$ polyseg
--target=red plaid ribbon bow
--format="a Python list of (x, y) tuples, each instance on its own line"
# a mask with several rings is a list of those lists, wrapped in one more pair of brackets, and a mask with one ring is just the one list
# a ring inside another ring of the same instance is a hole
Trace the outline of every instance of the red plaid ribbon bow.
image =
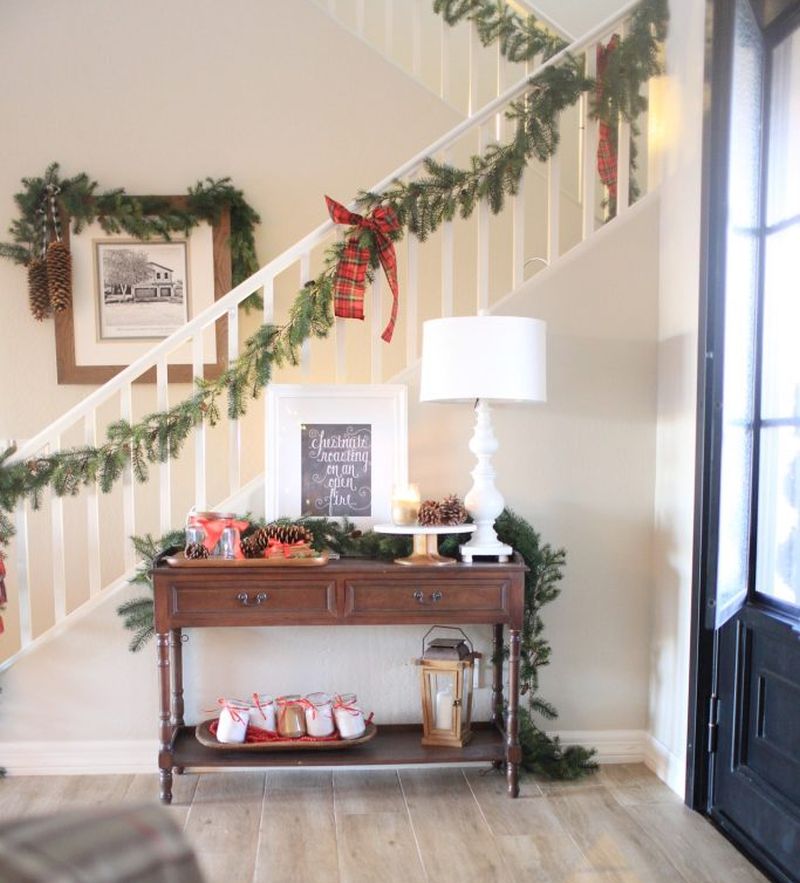
[[(608, 189), (610, 197), (616, 198), (617, 192), (618, 159), (617, 154), (616, 134), (608, 123), (601, 121), (599, 125), (599, 137), (597, 151), (597, 167), (599, 176), (602, 182)], [(619, 35), (614, 34), (606, 46), (598, 45), (597, 50), (597, 65), (596, 96), (599, 104), (602, 100), (605, 87), (605, 76), (609, 59), (619, 46)]]
[(326, 196), (326, 202), (331, 219), (337, 224), (348, 224), (355, 228), (347, 239), (336, 273), (334, 284), (334, 314), (341, 318), (364, 319), (364, 300), (366, 276), (369, 264), (370, 249), (359, 244), (360, 234), (367, 229), (373, 233), (378, 250), (379, 258), (393, 295), (393, 300), (390, 318), (381, 336), (387, 343), (391, 341), (396, 322), (398, 307), (398, 287), (396, 254), (390, 234), (399, 229), (399, 222), (393, 208), (379, 204), (367, 217), (349, 211), (345, 206)]

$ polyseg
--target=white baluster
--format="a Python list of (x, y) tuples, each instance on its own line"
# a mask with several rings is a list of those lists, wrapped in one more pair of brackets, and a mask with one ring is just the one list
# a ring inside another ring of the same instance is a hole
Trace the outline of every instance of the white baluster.
[[(63, 499), (56, 494), (55, 490), (51, 487), (50, 491), (51, 507), (51, 546), (53, 590), (53, 605), (55, 622), (59, 622), (66, 617), (66, 574)], [(54, 454), (61, 450), (60, 438), (57, 437), (49, 449), (49, 453)]]
[[(582, 123), (583, 129), (581, 141), (582, 151), (582, 236), (584, 240), (594, 231), (595, 223), (596, 182), (597, 177), (596, 170), (597, 137), (598, 127), (597, 121), (591, 118), (591, 111), (589, 95), (585, 92), (581, 99), (582, 109)], [(597, 43), (592, 43), (586, 50), (586, 76), (593, 79), (596, 74), (596, 57)]]
[(33, 640), (32, 609), (30, 583), (29, 531), (27, 504), (23, 498), (17, 503), (15, 517), (15, 534), (17, 600), (19, 612), (20, 643), (23, 648)]
[(524, 280), (525, 242), (525, 192), (526, 172), (523, 171), (517, 192), (512, 198), (512, 222), (513, 228), (512, 251), (512, 288), (517, 289)]
[[(172, 496), (171, 479), (171, 458), (167, 456), (166, 462), (159, 463), (159, 508), (160, 518), (159, 522), (161, 533), (165, 534), (173, 528), (171, 509)], [(165, 411), (169, 406), (168, 383), (168, 367), (166, 354), (158, 359), (156, 372), (157, 400), (157, 407), (159, 412)]]
[[(90, 596), (96, 595), (102, 589), (101, 578), (101, 555), (99, 499), (97, 483), (93, 482), (86, 488), (87, 522), (87, 533), (86, 531), (89, 592)], [(85, 442), (87, 446), (93, 447), (97, 445), (96, 411), (85, 417)]]
[(263, 288), (263, 320), (264, 324), (274, 324), (274, 276), (270, 276), (264, 281)]
[[(617, 215), (623, 214), (629, 209), (630, 191), (630, 160), (631, 138), (631, 125), (621, 114), (618, 128), (617, 185), (617, 192), (616, 209)], [(624, 39), (629, 30), (629, 24), (626, 19), (620, 30), (620, 36)]]
[[(129, 462), (123, 469), (122, 478), (123, 537), (123, 548), (124, 562), (126, 571), (132, 569), (136, 563), (136, 557), (131, 538), (136, 532), (136, 516), (134, 488), (135, 480), (132, 463)], [(132, 386), (129, 382), (120, 391), (120, 417), (131, 424), (133, 419)]]
[[(311, 351), (311, 340), (307, 339), (302, 343), (300, 360), (301, 368), (304, 376), (308, 377), (310, 373)], [(299, 271), (300, 277), (300, 287), (302, 288), (310, 278), (310, 252), (305, 252), (300, 259)]]
[(479, 38), (474, 27), (470, 27), (469, 34), (468, 67), (468, 116), (472, 116), (478, 109), (478, 97), (480, 44)]
[(347, 350), (346, 341), (347, 319), (337, 317), (335, 320), (334, 330), (335, 336), (336, 364), (335, 368), (337, 384), (346, 382), (347, 376), (347, 367), (346, 356)]
[(415, 77), (419, 78), (421, 74), (422, 60), (422, 33), (421, 12), (418, 0), (412, 4), (412, 72)]
[(407, 266), (406, 321), (406, 366), (412, 366), (417, 359), (418, 345), (418, 312), (419, 290), (419, 242), (416, 236), (409, 233), (406, 239), (407, 248), (406, 253)]
[(446, 101), (450, 93), (451, 46), (451, 28), (445, 21), (443, 17), (440, 17), (440, 97)]
[[(195, 453), (194, 464), (195, 481), (194, 504), (201, 510), (206, 508), (207, 504), (206, 460), (207, 456), (207, 438), (205, 421), (201, 421), (194, 428)], [(193, 376), (195, 380), (203, 378), (204, 366), (204, 342), (202, 333), (197, 333), (192, 339), (192, 356)]]
[(443, 317), (453, 316), (454, 300), (454, 233), (452, 221), (445, 221), (442, 227), (442, 256), (441, 260), (442, 282), (442, 292), (441, 313)]
[[(489, 236), (490, 210), (487, 198), (482, 198), (478, 207), (478, 219), (477, 278), (477, 312), (488, 310), (489, 304)], [(485, 124), (480, 127), (479, 147), (482, 154), (488, 144), (488, 136)]]
[(382, 383), (382, 348), (384, 343), (380, 336), (383, 329), (382, 316), (382, 268), (378, 269), (371, 287), (372, 295), (371, 318), (371, 383)]
[[(241, 467), (240, 463), (241, 443), (241, 434), (240, 419), (228, 419), (228, 448), (229, 470), (229, 493), (232, 494), (239, 490), (241, 483)], [(236, 360), (239, 354), (239, 327), (238, 308), (232, 308), (227, 315), (228, 347), (228, 362), (231, 366)]]
[[(503, 57), (500, 46), (499, 40), (496, 44), (496, 97), (503, 93)], [(503, 137), (503, 131), (504, 111), (499, 109), (495, 117), (495, 140), (499, 142)]]
[(548, 261), (551, 265), (559, 256), (560, 252), (560, 160), (558, 151), (549, 158), (547, 168), (548, 209), (547, 234), (547, 255)]
[(391, 57), (393, 52), (394, 44), (394, 37), (393, 28), (394, 24), (393, 5), (393, 0), (384, 0), (384, 28), (385, 50), (387, 56)]

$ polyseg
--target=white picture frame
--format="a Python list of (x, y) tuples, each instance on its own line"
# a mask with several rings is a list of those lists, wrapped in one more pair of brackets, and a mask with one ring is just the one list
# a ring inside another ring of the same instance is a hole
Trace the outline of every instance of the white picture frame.
[[(407, 388), (403, 385), (309, 385), (275, 384), (267, 387), (267, 463), (265, 505), (266, 519), (312, 517), (346, 517), (362, 530), (391, 520), (391, 499), (393, 485), (407, 485), (408, 465), (407, 419)], [(366, 508), (365, 487), (370, 491)]]

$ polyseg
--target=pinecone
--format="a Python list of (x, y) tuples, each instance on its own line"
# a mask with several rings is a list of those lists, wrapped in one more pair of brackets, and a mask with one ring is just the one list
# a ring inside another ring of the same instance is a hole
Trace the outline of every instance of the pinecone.
[(287, 543), (291, 544), (299, 542), (311, 544), (314, 539), (313, 533), (302, 525), (296, 524), (289, 524), (271, 523), (264, 528), (268, 538), (277, 540), (282, 543)]
[(436, 526), (440, 524), (440, 504), (434, 500), (425, 500), (420, 505), (418, 517), (419, 524), (425, 526)]
[(246, 558), (252, 558), (263, 557), (264, 550), (267, 546), (269, 538), (264, 528), (260, 528), (245, 538), (241, 540), (241, 548), (243, 553)]
[(201, 543), (189, 543), (185, 549), (185, 558), (192, 560), (206, 559), (210, 557), (210, 554), (207, 548)]
[(63, 241), (57, 240), (49, 244), (47, 250), (47, 273), (50, 301), (55, 311), (64, 311), (71, 305), (72, 297), (72, 276), (71, 255), (69, 249)]
[(448, 495), (439, 505), (439, 511), (440, 521), (441, 525), (454, 526), (462, 524), (467, 520), (467, 512), (460, 498), (455, 495)]
[(29, 304), (32, 314), (36, 320), (41, 321), (51, 312), (51, 304), (48, 283), (47, 264), (43, 258), (33, 258), (28, 265)]

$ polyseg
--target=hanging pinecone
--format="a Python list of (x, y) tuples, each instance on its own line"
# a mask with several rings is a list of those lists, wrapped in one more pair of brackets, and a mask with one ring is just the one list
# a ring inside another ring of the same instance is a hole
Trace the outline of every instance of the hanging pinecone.
[(51, 312), (51, 304), (48, 283), (47, 265), (44, 258), (34, 257), (28, 265), (29, 304), (32, 314), (36, 320), (41, 321)]
[(185, 556), (187, 559), (194, 560), (206, 559), (210, 557), (210, 554), (207, 548), (201, 543), (189, 543), (185, 549)]
[(243, 553), (246, 558), (252, 558), (263, 557), (263, 553), (267, 546), (269, 538), (265, 528), (259, 528), (248, 536), (241, 540), (241, 548)]
[(48, 245), (46, 258), (47, 262), (47, 277), (50, 300), (54, 310), (59, 312), (68, 309), (72, 300), (72, 277), (71, 254), (65, 243), (61, 240), (54, 240)]
[(440, 524), (450, 526), (454, 526), (462, 524), (467, 520), (467, 512), (460, 498), (455, 495), (448, 495), (439, 505)]
[(418, 517), (419, 524), (425, 526), (436, 526), (440, 524), (440, 504), (434, 500), (425, 500), (420, 505)]
[(274, 539), (282, 543), (289, 544), (301, 542), (311, 544), (314, 539), (313, 533), (302, 525), (296, 524), (291, 524), (271, 523), (264, 529), (267, 533), (268, 539)]

